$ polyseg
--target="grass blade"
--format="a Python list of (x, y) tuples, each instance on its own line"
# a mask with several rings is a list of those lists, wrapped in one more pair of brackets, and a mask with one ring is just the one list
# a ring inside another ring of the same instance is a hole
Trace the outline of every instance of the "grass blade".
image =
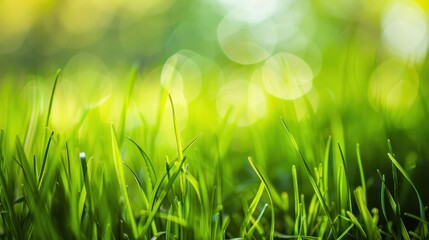
[[(420, 218), (424, 220), (426, 220), (424, 207), (423, 202), (419, 193), (416, 187), (409, 176), (407, 172), (402, 167), (399, 163), (391, 153), (387, 153), (389, 158), (395, 166), (401, 173), (406, 179), (410, 184), (414, 190), (417, 196), (419, 204)], [(428, 227), (427, 225), (423, 225), (421, 231), (421, 236), (424, 238), (428, 238)]]
[(248, 160), (253, 169), (257, 175), (258, 177), (264, 185), (264, 186), (267, 191), (271, 206), (271, 221), (270, 238), (271, 240), (274, 239), (275, 231), (275, 215), (273, 202), (270, 188), (268, 186), (267, 179), (264, 175), (255, 164), (252, 158), (248, 156)]
[(127, 189), (127, 185), (125, 181), (125, 177), (123, 168), (123, 164), (120, 152), (119, 151), (118, 144), (116, 136), (116, 133), (113, 125), (111, 125), (111, 144), (114, 164), (118, 181), (121, 191), (122, 195), (124, 198), (126, 216), (131, 226), (132, 233), (134, 238), (137, 238), (138, 236), (137, 228), (129, 197), (129, 195)]
[(246, 230), (254, 213), (259, 202), (262, 196), (264, 190), (264, 186), (262, 182), (261, 183), (258, 190), (255, 195), (250, 205), (247, 209), (246, 213), (243, 219), (240, 229), (240, 235), (241, 237), (245, 237), (248, 232)]
[(299, 155), (305, 167), (306, 172), (310, 182), (318, 198), (324, 212), (327, 217), (330, 224), (330, 227), (334, 236), (334, 238), (337, 238), (337, 232), (334, 225), (334, 222), (330, 214), (329, 209), (323, 196), (318, 186), (317, 185), (315, 180), (311, 173), (310, 167), (309, 166), (298, 146), (297, 142), (292, 134), (289, 130), (284, 120), (282, 119), (283, 126), (284, 126), (288, 134), (290, 139)]
[(50, 97), (49, 105), (48, 110), (47, 116), (45, 124), (45, 128), (48, 128), (49, 126), (50, 119), (52, 108), (54, 95), (55, 93), (57, 84), (61, 73), (61, 69), (58, 69), (56, 75), (54, 82), (54, 83)]
[(362, 217), (367, 231), (368, 238), (371, 239), (381, 239), (380, 231), (374, 223), (371, 215), (367, 207), (366, 201), (364, 196), (365, 194), (362, 187), (357, 187), (354, 192), (356, 201), (356, 202)]
[(39, 176), (38, 183), (38, 189), (40, 190), (43, 178), (45, 174), (46, 161), (47, 161), (48, 154), (50, 147), (53, 135), (54, 135), (54, 131), (52, 131), (50, 136), (48, 140), (47, 147), (46, 145), (45, 151), (43, 157), (42, 164)]
[(359, 143), (357, 144), (356, 145), (356, 149), (357, 161), (359, 170), (359, 174), (361, 182), (361, 185), (363, 190), (365, 194), (364, 196), (366, 201), (366, 195), (367, 191), (366, 188), (366, 184), (364, 172), (362, 162), (360, 151), (360, 147)]
[(119, 146), (122, 146), (124, 135), (126, 124), (127, 117), (130, 101), (134, 87), (137, 77), (137, 66), (134, 66), (131, 71), (128, 82), (127, 95), (126, 93), (125, 98), (120, 117), (120, 125), (119, 132), (120, 130), (119, 139)]
[(144, 165), (143, 169), (145, 172), (146, 176), (149, 176), (149, 182), (148, 180), (149, 186), (149, 187), (148, 191), (152, 190), (152, 189), (155, 184), (157, 180), (156, 173), (153, 165), (152, 162), (149, 157), (146, 153), (134, 140), (129, 137), (128, 138), (138, 149), (144, 161), (143, 160)]
[[(169, 179), (169, 180), (166, 186), (160, 190), (159, 194), (158, 194), (153, 198), (157, 200), (155, 201), (154, 201), (151, 212), (149, 213), (148, 217), (144, 226), (141, 234), (139, 238), (142, 238), (143, 236), (147, 231), (154, 218), (157, 214), (158, 211), (161, 206), (164, 199), (169, 191), (172, 187), (175, 181), (175, 180), (179, 175), (182, 169), (182, 167), (186, 159), (184, 159), (180, 161), (180, 163)], [(161, 183), (167, 174), (166, 172), (165, 174), (161, 179)], [(159, 192), (157, 188), (155, 192)], [(161, 189), (160, 185), (158, 188)]]
[(178, 127), (176, 115), (173, 101), (171, 96), (169, 93), (169, 98), (171, 106), (172, 111), (173, 123), (175, 133), (176, 141), (177, 148), (178, 158), (179, 161), (183, 160), (183, 152), (182, 143), (180, 137), (179, 129)]

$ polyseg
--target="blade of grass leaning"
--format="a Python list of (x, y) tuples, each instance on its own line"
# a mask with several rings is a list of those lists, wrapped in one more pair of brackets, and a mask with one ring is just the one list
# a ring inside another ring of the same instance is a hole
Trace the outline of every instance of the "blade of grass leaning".
[(344, 155), (340, 144), (338, 142), (338, 146), (342, 162), (344, 169), (344, 174), (343, 172), (344, 179), (346, 183), (347, 190), (348, 208), (351, 212), (352, 210), (352, 205), (351, 190), (350, 183), (348, 177), (347, 167)]
[(50, 147), (53, 135), (54, 135), (54, 131), (52, 131), (50, 136), (48, 140), (47, 147), (46, 145), (45, 151), (43, 156), (42, 165), (40, 171), (38, 182), (38, 189), (40, 190), (44, 175), (45, 175), (45, 171), (46, 163)]
[(125, 99), (123, 105), (120, 117), (119, 136), (118, 142), (121, 147), (123, 143), (125, 129), (126, 125), (127, 116), (130, 102), (137, 77), (137, 70), (138, 70), (137, 66), (134, 66), (131, 71), (130, 75), (128, 79), (128, 83), (127, 94), (125, 95)]
[(300, 208), (301, 209), (299, 197), (299, 192), (297, 174), (295, 165), (292, 165), (292, 176), (293, 188), (294, 196), (295, 216), (294, 231), (294, 235), (299, 235), (300, 223), (301, 212)]
[(240, 229), (240, 236), (244, 238), (245, 237), (247, 233), (247, 229), (249, 225), (251, 219), (262, 196), (264, 190), (264, 186), (262, 182), (261, 182), (257, 192), (256, 192), (255, 196), (252, 201), (250, 205), (247, 209), (242, 222)]
[(25, 185), (29, 187), (30, 193), (31, 194), (35, 194), (36, 188), (37, 190), (36, 183), (37, 181), (35, 176), (34, 176), (29, 164), (21, 142), (18, 136), (16, 136), (16, 140), (15, 143), (18, 156), (18, 158), (17, 162), (21, 168), (24, 176), (25, 181)]
[(50, 97), (48, 109), (47, 116), (45, 124), (45, 128), (48, 128), (49, 126), (51, 113), (52, 111), (53, 100), (56, 89), (57, 84), (61, 73), (61, 69), (58, 69), (56, 75), (54, 82), (54, 83)]
[[(149, 214), (144, 225), (141, 233), (139, 239), (143, 237), (143, 236), (147, 231), (162, 204), (167, 194), (172, 187), (175, 181), (175, 180), (179, 175), (182, 170), (182, 167), (186, 159), (186, 156), (180, 163), (175, 170), (169, 179), (165, 187), (164, 187), (159, 192), (157, 188), (156, 190), (157, 196), (154, 196), (155, 201), (154, 201), (151, 212)], [(164, 179), (167, 174), (166, 172), (163, 178)], [(160, 185), (158, 189), (161, 189)]]
[(301, 194), (301, 198), (300, 199), (302, 207), (301, 210), (301, 226), (300, 233), (301, 235), (304, 234), (304, 236), (308, 235), (308, 231), (307, 216), (305, 200), (305, 198), (304, 194)]
[(367, 207), (367, 205), (364, 196), (363, 188), (359, 186), (354, 191), (356, 202), (362, 217), (367, 231), (367, 235), (369, 239), (381, 239), (381, 235), (379, 230), (375, 224), (374, 223), (371, 215)]
[[(393, 197), (396, 204), (395, 213), (395, 223), (398, 227), (400, 225), (401, 221), (401, 214), (402, 216), (400, 205), (398, 190), (399, 190), (399, 185), (397, 169), (393, 163), (391, 163), (392, 174), (393, 184)], [(387, 140), (388, 145), (389, 153), (393, 155), (394, 156), (392, 145), (390, 139)], [(396, 228), (397, 233), (398, 237), (401, 233), (401, 229), (400, 228)]]
[[(161, 190), (161, 186), (167, 176), (169, 180), (170, 179), (170, 175), (168, 170), (172, 168), (178, 160), (176, 159), (175, 161), (169, 164), (167, 160), (167, 162), (166, 171), (162, 174), (160, 178), (158, 178), (153, 191), (151, 192), (153, 192), (151, 209), (153, 209), (154, 204), (155, 206), (155, 201), (157, 200), (159, 191)], [(198, 135), (188, 143), (185, 145), (188, 147), (184, 148), (182, 154), (186, 150), (197, 140), (200, 135)]]
[(425, 220), (418, 216), (414, 215), (415, 214), (405, 212), (404, 215), (408, 217), (412, 218), (418, 221), (422, 224), (424, 224), (429, 225), (429, 221)]
[(153, 165), (152, 162), (149, 157), (146, 153), (134, 140), (129, 137), (127, 138), (136, 146), (140, 153), (143, 158), (143, 170), (145, 171), (145, 175), (149, 177), (147, 182), (149, 183), (149, 187), (150, 189), (145, 190), (147, 191), (151, 191), (157, 180), (157, 178), (155, 170)]
[(348, 217), (349, 217), (351, 222), (356, 226), (361, 234), (362, 234), (363, 238), (367, 238), (367, 236), (364, 230), (359, 221), (353, 213), (349, 211), (346, 212), (346, 213)]
[(256, 165), (251, 157), (248, 157), (248, 160), (253, 169), (262, 183), (263, 183), (266, 190), (267, 191), (271, 206), (271, 221), (270, 236), (270, 240), (274, 239), (275, 231), (275, 215), (273, 201), (271, 191), (269, 187), (268, 186), (266, 178)]
[[(389, 158), (395, 166), (401, 173), (406, 179), (410, 184), (414, 190), (417, 196), (419, 205), (420, 217), (421, 219), (426, 220), (425, 213), (424, 205), (419, 192), (418, 191), (416, 187), (406, 171), (402, 167), (399, 163), (391, 153), (387, 153)], [(423, 225), (421, 230), (421, 234), (423, 238), (428, 238), (428, 227), (427, 225)]]
[(281, 118), (283, 125), (286, 130), (291, 141), (295, 149), (298, 153), (304, 165), (307, 175), (312, 186), (318, 198), (324, 212), (328, 219), (334, 238), (337, 238), (338, 235), (336, 229), (334, 225), (334, 222), (330, 214), (329, 209), (323, 196), (318, 186), (317, 185), (315, 180), (311, 173), (310, 167), (309, 166), (298, 146), (298, 145), (294, 137), (288, 128), (285, 121)]
[(330, 202), (329, 201), (329, 194), (327, 194), (328, 186), (328, 182), (329, 176), (328, 178), (329, 172), (329, 160), (331, 145), (332, 140), (332, 136), (330, 135), (327, 141), (326, 148), (325, 146), (325, 151), (323, 163), (323, 190), (325, 194), (324, 194), (326, 201)]
[(125, 181), (125, 176), (124, 174), (122, 158), (118, 147), (118, 144), (115, 130), (113, 125), (111, 125), (111, 143), (113, 159), (117, 177), (118, 181), (121, 191), (122, 195), (124, 198), (125, 210), (128, 222), (129, 222), (133, 236), (133, 238), (137, 238), (138, 236), (137, 228), (129, 196), (127, 189), (127, 185)]
[(261, 212), (258, 217), (249, 230), (246, 234), (245, 237), (245, 239), (251, 239), (253, 235), (254, 230), (259, 226), (260, 226), (260, 221), (262, 218), (262, 217), (265, 212), (265, 211), (268, 206), (268, 204), (266, 203), (261, 211)]
[(180, 137), (179, 128), (178, 128), (176, 115), (173, 101), (171, 96), (170, 94), (168, 95), (171, 106), (173, 121), (174, 130), (175, 134), (177, 148), (178, 158), (179, 161), (183, 160), (183, 152), (182, 143)]
[(396, 228), (395, 227), (396, 233), (393, 228), (391, 224), (388, 225), (388, 229), (390, 234), (396, 239), (410, 239), (410, 237), (405, 225), (402, 219), (402, 215), (397, 215), (398, 213), (397, 209), (398, 207), (397, 203), (389, 189), (387, 188), (387, 184), (385, 180), (385, 176), (383, 175), (378, 171), (378, 173), (382, 182), (381, 195), (381, 201), (382, 212), (387, 223), (389, 223), (386, 212), (384, 200), (384, 196), (387, 195), (388, 200), (391, 207), (393, 211), (395, 220)]
[(150, 207), (149, 204), (149, 202), (145, 192), (145, 189), (142, 182), (139, 179), (136, 173), (132, 170), (130, 166), (124, 162), (124, 164), (127, 168), (132, 174), (138, 185), (140, 189), (140, 194), (141, 192), (143, 203), (147, 206), (145, 207)]
[(343, 239), (354, 226), (353, 222), (352, 224), (349, 225), (349, 227), (347, 227), (343, 233), (336, 239), (339, 240)]
[(358, 142), (356, 145), (356, 146), (357, 164), (358, 162), (359, 174), (362, 188), (365, 194), (364, 196), (366, 201), (366, 195), (367, 191), (366, 188), (366, 184), (364, 172), (362, 162), (360, 151), (360, 146)]
[[(393, 225), (389, 224), (389, 220), (387, 216), (385, 200), (386, 188), (385, 180), (385, 176), (383, 173), (383, 176), (377, 168), (377, 170), (378, 174), (382, 182), (381, 187), (380, 194), (381, 208), (383, 216), (387, 224), (388, 229), (389, 233), (393, 236), (394, 239), (398, 239), (396, 236), (396, 234), (392, 228), (392, 226)], [(396, 205), (394, 201), (393, 202), (393, 203), (395, 206), (396, 209)]]

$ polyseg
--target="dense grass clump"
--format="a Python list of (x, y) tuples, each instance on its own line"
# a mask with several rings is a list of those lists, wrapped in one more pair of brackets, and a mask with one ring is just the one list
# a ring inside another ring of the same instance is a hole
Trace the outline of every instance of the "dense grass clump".
[[(138, 75), (136, 70), (130, 76), (127, 87), (117, 89), (126, 93), (119, 101), (107, 102), (117, 115), (109, 123), (103, 120), (108, 117), (98, 112), (102, 104), (81, 109), (76, 121), (64, 130), (58, 122), (53, 122), (53, 116), (68, 100), (61, 97), (56, 89), (61, 80), (58, 73), (49, 94), (35, 87), (32, 97), (21, 97), (12, 90), (21, 88), (20, 82), (2, 81), (2, 105), (0, 141), (0, 237), (4, 239), (269, 239), (423, 239), (429, 238), (427, 213), (427, 194), (422, 194), (424, 184), (415, 184), (409, 168), (404, 168), (403, 153), (396, 152), (390, 141), (385, 140), (385, 155), (364, 154), (366, 150), (348, 138), (347, 132), (339, 137), (346, 127), (334, 119), (331, 133), (318, 126), (316, 122), (299, 123), (288, 119), (287, 110), (282, 118), (269, 119), (248, 128), (241, 128), (222, 120), (218, 123), (209, 116), (206, 120), (218, 126), (208, 130), (199, 128), (203, 123), (191, 122), (192, 126), (182, 131), (177, 116), (181, 114), (175, 107), (174, 98), (164, 89), (152, 101), (158, 103), (154, 121), (151, 125), (141, 115), (139, 127), (130, 127), (133, 99), (138, 97), (134, 93)], [(381, 161), (380, 170), (370, 161)], [(165, 111), (171, 111), (171, 118), (165, 120)], [(246, 150), (240, 149), (244, 141), (250, 146)], [(167, 121), (167, 131), (162, 130), (163, 121)], [(85, 90), (80, 96), (91, 94), (91, 90)]]

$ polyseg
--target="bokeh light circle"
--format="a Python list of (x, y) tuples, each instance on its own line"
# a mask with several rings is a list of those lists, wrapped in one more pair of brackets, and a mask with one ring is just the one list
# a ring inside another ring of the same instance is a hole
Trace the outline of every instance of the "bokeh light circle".
[(291, 100), (299, 98), (311, 90), (313, 83), (313, 72), (306, 62), (297, 56), (292, 54), (283, 52), (269, 58), (265, 63), (263, 67), (263, 83), (267, 92), (276, 97), (286, 100)]
[(220, 4), (224, 7), (225, 10), (229, 12), (231, 17), (239, 21), (249, 22), (253, 23), (260, 22), (267, 19), (273, 15), (279, 8), (279, 0), (219, 0)]
[(227, 57), (233, 61), (244, 65), (257, 63), (264, 60), (272, 54), (277, 42), (277, 29), (275, 25), (272, 21), (268, 20), (252, 24), (244, 23), (239, 21), (227, 14), (219, 24), (217, 30), (217, 37), (222, 50)]
[(427, 17), (425, 13), (417, 4), (404, 3), (394, 2), (387, 10), (382, 20), (382, 39), (383, 43), (388, 49), (392, 53), (396, 56), (406, 59), (422, 60), (426, 55), (428, 47), (428, 40)]
[(264, 116), (266, 111), (266, 100), (263, 91), (254, 83), (242, 80), (234, 80), (222, 86), (218, 94), (216, 105), (218, 113), (221, 118), (228, 118), (227, 121), (232, 124), (242, 127), (248, 126), (253, 124)]
[(402, 111), (411, 107), (415, 100), (418, 93), (419, 85), (419, 78), (415, 69), (399, 60), (387, 60), (378, 66), (371, 76), (368, 88), (368, 94), (371, 105), (377, 110), (386, 110), (391, 112)]
[(164, 65), (163, 70), (161, 77), (161, 84), (174, 98), (176, 94), (177, 95), (183, 95), (188, 101), (192, 101), (193, 99), (197, 98), (201, 91), (202, 79), (202, 72), (199, 64), (203, 58), (198, 54), (192, 51), (188, 50), (181, 50), (173, 55), (168, 59)]

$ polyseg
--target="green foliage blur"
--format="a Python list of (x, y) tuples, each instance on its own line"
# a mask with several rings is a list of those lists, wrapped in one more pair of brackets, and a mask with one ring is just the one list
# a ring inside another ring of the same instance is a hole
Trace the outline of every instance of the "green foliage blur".
[[(298, 165), (298, 172), (305, 173), (298, 156), (284, 131), (280, 118), (285, 120), (312, 167), (317, 168), (324, 155), (326, 141), (332, 136), (332, 158), (334, 163), (341, 160), (340, 146), (347, 160), (352, 186), (358, 186), (356, 143), (360, 144), (363, 165), (368, 179), (368, 194), (378, 195), (381, 187), (377, 169), (385, 173), (391, 171), (392, 166), (386, 153), (390, 151), (386, 140), (391, 139), (394, 153), (413, 179), (427, 206), (429, 193), (425, 184), (429, 162), (428, 128), (429, 110), (429, 67), (428, 63), (429, 30), (428, 25), (429, 3), (425, 1), (379, 1), (339, 0), (334, 2), (326, 0), (216, 0), (184, 1), (166, 0), (86, 0), (28, 0), (24, 1), (0, 0), (0, 128), (6, 130), (9, 144), (13, 145), (16, 134), (26, 140), (23, 147), (29, 155), (39, 152), (44, 143), (36, 140), (43, 132), (43, 120), (46, 116), (56, 70), (62, 68), (54, 99), (49, 127), (63, 140), (74, 139), (75, 152), (88, 151), (97, 156), (109, 143), (110, 123), (117, 127), (123, 156), (130, 155), (125, 136), (129, 136), (142, 145), (152, 159), (157, 170), (163, 169), (166, 154), (172, 159), (177, 152), (170, 104), (164, 98), (167, 92), (173, 99), (181, 139), (186, 142), (202, 132), (201, 137), (189, 151), (196, 156), (212, 155), (212, 146), (218, 144), (219, 158), (224, 159), (227, 200), (257, 181), (246, 159), (252, 155), (280, 192), (292, 190), (291, 165)], [(401, 194), (404, 209), (418, 210), (416, 199), (407, 187)], [(368, 207), (379, 207), (379, 197), (369, 197)], [(302, 192), (312, 192), (310, 184), (303, 186)], [(135, 82), (129, 80), (134, 70)]]

